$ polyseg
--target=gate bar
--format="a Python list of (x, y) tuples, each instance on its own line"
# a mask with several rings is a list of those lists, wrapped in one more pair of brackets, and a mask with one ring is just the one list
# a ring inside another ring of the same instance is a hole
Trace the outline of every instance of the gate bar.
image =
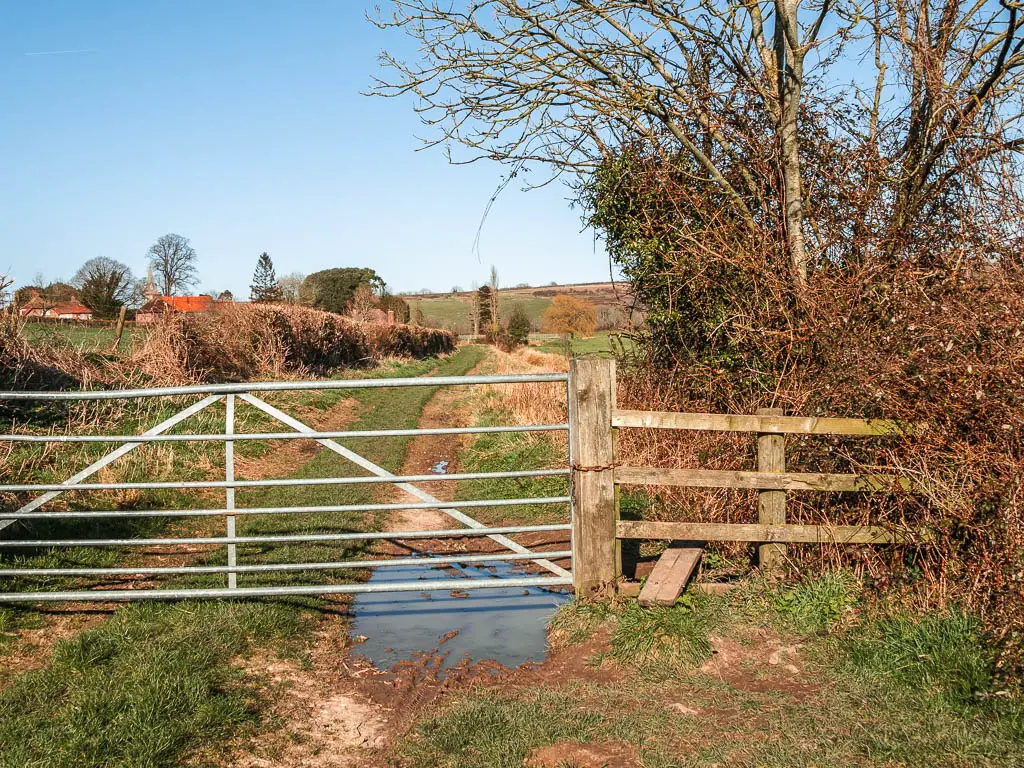
[(175, 396), (198, 394), (238, 394), (250, 392), (322, 390), (338, 390), (387, 387), (436, 386), (542, 382), (559, 382), (568, 380), (568, 374), (517, 374), (407, 378), (357, 379), (346, 380), (292, 381), (210, 384), (119, 390), (102, 390), (82, 392), (70, 391), (0, 391), (0, 400), (45, 400), (66, 401), (128, 399)]
[[(474, 555), (468, 554), (439, 557), (415, 557), (352, 561), (264, 564), (236, 566), (174, 566), (87, 568), (24, 568), (0, 569), (0, 578), (11, 577), (135, 575), (247, 573), (389, 567), (396, 566), (441, 565), (465, 563), (483, 563), (495, 561), (530, 561), (534, 556), (517, 553), (499, 553), (495, 554)], [(571, 550), (539, 552), (551, 559), (571, 558)]]
[(115, 601), (206, 598), (265, 597), (276, 596), (346, 594), (413, 591), (417, 592), (465, 590), (489, 588), (511, 588), (568, 586), (572, 584), (572, 577), (545, 577), (497, 578), (468, 578), (445, 580), (420, 580), (405, 582), (263, 587), (228, 589), (168, 589), (104, 590), (61, 592), (0, 593), (0, 602), (54, 602), (77, 601), (110, 602)]
[[(226, 537), (232, 539), (236, 537), (236, 517), (231, 513), (235, 507), (235, 487), (227, 486), (225, 490), (225, 506), (228, 513), (226, 517)], [(224, 441), (225, 461), (225, 481), (229, 483), (235, 480), (235, 467), (234, 442), (230, 439)], [(236, 395), (230, 393), (226, 398), (225, 432), (230, 436), (234, 431)], [(235, 544), (229, 544), (227, 548), (227, 563), (229, 567), (237, 566), (237, 548)], [(233, 572), (228, 572), (228, 588), (237, 589), (237, 575)]]
[(399, 540), (411, 538), (487, 536), (514, 533), (569, 530), (569, 524), (551, 524), (545, 525), (507, 526), (488, 528), (472, 528), (395, 532), (356, 532), (340, 534), (315, 534), (227, 537), (151, 538), (119, 539), (22, 540), (0, 539), (0, 548), (88, 547), (123, 546), (206, 545), (277, 543), (378, 540)]
[[(191, 517), (224, 516), (228, 509), (177, 509), (158, 510), (124, 510), (64, 511), (17, 513), (2, 513), (6, 517), (17, 519), (84, 519), (174, 517)], [(390, 503), (294, 507), (256, 507), (236, 508), (230, 511), (232, 515), (287, 514), (337, 512), (386, 511), (420, 509), (436, 509), (439, 503), (417, 502), (413, 503)], [(504, 499), (440, 502), (447, 508), (479, 508), (483, 507), (567, 503), (571, 500), (569, 496), (550, 497), (524, 497)]]
[[(332, 440), (320, 440), (319, 443), (330, 450), (346, 458), (379, 478), (389, 481), (401, 490), (424, 501), (438, 503), (438, 509), (459, 522), (471, 528), (478, 529), (485, 527), (483, 523), (454, 509), (445, 508), (439, 499), (434, 496), (357, 453)], [(311, 432), (312, 428), (258, 398), (244, 393), (240, 398), (300, 432)], [(529, 549), (504, 536), (497, 535), (489, 537), (510, 550), (524, 554), (529, 553)], [(563, 578), (571, 575), (568, 571), (547, 560), (534, 558), (533, 562)], [(549, 471), (569, 475), (570, 469)], [(448, 475), (449, 479), (455, 475)]]
[(542, 424), (534, 425), (407, 429), (331, 431), (325, 432), (243, 433), (226, 434), (120, 435), (52, 435), (0, 434), (0, 442), (45, 443), (157, 442), (173, 442), (241, 440), (288, 440), (420, 436), (535, 432), (554, 431), (568, 431), (568, 424)]
[[(47, 492), (16, 510), (16, 514), (30, 512), (40, 507), (77, 483), (139, 447), (142, 443), (133, 437), (132, 441), (126, 443), (80, 471), (61, 484), (46, 487)], [(162, 433), (221, 399), (221, 395), (211, 395), (181, 411), (147, 431), (141, 437), (151, 436)], [(0, 531), (13, 523), (13, 518), (7, 517), (5, 513), (0, 513)], [(27, 490), (36, 489), (30, 486)]]
[(366, 476), (323, 478), (306, 478), (222, 481), (182, 481), (70, 484), (32, 484), (0, 485), (0, 492), (53, 491), (82, 491), (105, 490), (150, 489), (240, 488), (294, 486), (360, 484), (365, 483), (397, 483), (476, 480), (557, 476), (569, 477), (570, 469), (557, 469), (451, 474), (434, 474), (399, 476)]

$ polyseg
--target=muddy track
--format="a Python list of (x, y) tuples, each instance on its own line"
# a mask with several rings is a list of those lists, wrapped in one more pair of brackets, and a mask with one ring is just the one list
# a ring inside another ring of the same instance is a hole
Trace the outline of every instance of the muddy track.
[[(393, 745), (410, 729), (426, 707), (443, 695), (477, 684), (518, 687), (561, 677), (574, 678), (587, 674), (584, 650), (559, 651), (543, 664), (532, 664), (509, 672), (493, 662), (465, 660), (441, 673), (442, 656), (449, 635), (443, 635), (434, 648), (422, 648), (423, 655), (397, 664), (385, 673), (376, 669), (359, 655), (359, 644), (350, 642), (343, 618), (325, 616), (309, 646), (307, 666), (271, 658), (246, 661), (245, 669), (271, 680), (267, 695), (274, 700), (273, 716), (281, 722), (281, 729), (232, 754), (227, 764), (254, 768), (304, 766), (356, 766), (363, 768), (395, 764), (389, 754)], [(459, 472), (458, 457), (474, 437), (466, 435), (430, 435), (414, 437), (408, 445), (401, 470), (403, 474), (427, 474), (443, 460), (447, 472)], [(475, 416), (468, 400), (475, 395), (451, 387), (440, 389), (425, 405), (417, 425), (421, 428), (470, 426)], [(383, 542), (377, 551), (381, 557), (412, 556), (449, 551), (500, 551), (504, 548), (489, 539), (478, 537), (417, 539), (406, 542)], [(436, 508), (393, 511), (385, 527), (390, 531), (447, 529), (461, 525)], [(454, 499), (455, 483), (440, 481), (416, 484), (444, 502)], [(419, 501), (396, 489), (384, 485), (378, 498), (382, 502)]]

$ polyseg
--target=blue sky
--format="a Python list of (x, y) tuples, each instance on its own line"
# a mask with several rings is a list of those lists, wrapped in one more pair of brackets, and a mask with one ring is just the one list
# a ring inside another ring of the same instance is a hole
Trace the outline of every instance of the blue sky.
[(69, 278), (86, 259), (101, 255), (118, 259), (144, 275), (147, 249), (162, 233), (177, 232), (190, 238), (199, 255), (200, 289), (230, 290), (245, 297), (258, 254), (268, 250), (280, 274), (342, 266), (371, 266), (396, 290), (445, 289), (485, 280), (493, 262), (504, 284), (607, 280), (608, 264), (604, 251), (567, 203), (571, 192), (558, 183), (525, 194), (513, 183), (498, 200), (485, 223), (477, 256), (472, 247), (482, 212), (506, 169), (492, 163), (450, 167), (440, 150), (415, 151), (426, 131), (413, 113), (411, 99), (389, 100), (359, 95), (369, 87), (382, 46), (413, 55), (404, 39), (378, 30), (363, 18), (372, 4), (358, 0), (267, 2), (35, 2), (4, 2), (0, 11), (0, 179), (0, 267), (25, 285), (40, 271), (47, 279)]

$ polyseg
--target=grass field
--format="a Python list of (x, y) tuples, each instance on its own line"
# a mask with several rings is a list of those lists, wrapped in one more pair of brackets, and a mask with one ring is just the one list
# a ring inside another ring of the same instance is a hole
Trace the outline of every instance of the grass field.
[[(556, 294), (569, 294), (587, 300), (597, 306), (623, 306), (623, 297), (617, 294), (617, 289), (610, 283), (573, 286), (551, 286), (535, 288), (501, 289), (499, 293), (499, 315), (503, 321), (507, 319), (516, 305), (521, 306), (535, 330), (539, 330), (543, 322), (543, 314)], [(463, 334), (472, 332), (472, 303), (475, 299), (476, 293), (467, 291), (455, 294), (435, 294), (427, 296), (403, 296), (414, 313), (418, 310), (422, 312), (423, 323), (430, 326), (451, 329)]]
[[(839, 570), (780, 585), (749, 578), (724, 597), (688, 593), (672, 607), (643, 608), (631, 600), (568, 603), (553, 619), (550, 636), (552, 659), (538, 668), (412, 689), (392, 699), (388, 743), (376, 749), (309, 755), (309, 761), (245, 762), (241, 764), (317, 765), (320, 758), (351, 758), (354, 765), (417, 768), (518, 768), (524, 765), (641, 768), (800, 768), (896, 767), (1011, 768), (1024, 764), (1024, 701), (994, 676), (991, 649), (974, 618), (952, 609), (929, 613), (882, 601), (848, 573)], [(247, 659), (273, 657), (311, 674), (310, 647), (328, 626), (343, 635), (345, 601), (298, 598), (228, 602), (200, 601), (122, 606), (31, 659), (18, 636), (20, 627), (52, 627), (55, 617), (32, 608), (0, 613), (0, 767), (223, 766), (239, 764), (237, 748), (262, 737), (298, 738), (273, 710), (275, 690), (265, 673), (246, 666)], [(264, 399), (312, 424), (343, 413), (347, 429), (415, 427), (437, 387), (411, 387), (266, 394)], [(489, 471), (565, 465), (564, 433), (498, 433), (468, 438), (457, 455), (459, 471)], [(284, 467), (278, 477), (325, 477), (352, 473), (351, 464), (326, 449), (296, 455), (283, 445), (266, 446), (238, 441), (240, 467)], [(204, 447), (176, 446), (181, 458), (171, 462), (167, 446), (137, 456), (117, 478), (222, 475), (222, 445)], [(382, 485), (239, 490), (238, 506), (358, 503), (385, 500)], [(383, 524), (378, 514), (327, 515), (313, 513), (240, 518), (240, 534), (369, 530)], [(391, 365), (359, 377), (445, 375), (496, 370), (497, 353), (471, 344), (448, 358)], [(364, 554), (362, 545), (318, 542), (239, 548), (241, 562), (321, 561)], [(459, 484), (456, 499), (564, 494), (567, 482), (560, 477)], [(461, 388), (452, 406), (482, 424), (510, 424), (513, 398), (497, 387), (482, 390)], [(36, 554), (4, 551), (0, 565), (53, 563), (114, 564), (136, 562), (128, 551), (78, 549)], [(77, 501), (81, 508), (213, 505), (223, 501), (219, 491), (192, 499), (179, 492)], [(411, 437), (348, 441), (344, 444), (394, 472), (405, 464)], [(564, 521), (565, 506), (482, 508), (473, 514), (485, 523)], [(208, 526), (159, 518), (118, 529), (121, 534), (221, 532), (224, 518), (210, 518)], [(109, 427), (129, 432), (148, 425), (174, 407), (158, 405), (112, 413)], [(98, 446), (77, 446), (61, 459), (39, 458), (39, 479), (54, 477), (94, 456)], [(239, 431), (267, 431), (272, 422), (246, 405), (237, 414)], [(47, 535), (111, 533), (90, 520), (74, 529), (39, 529)], [(214, 406), (193, 425), (212, 432), (222, 426), (223, 406)], [(220, 585), (224, 575), (172, 577), (169, 584)], [(312, 574), (295, 572), (261, 579), (261, 583), (296, 583)], [(360, 579), (364, 573), (331, 571), (333, 581)], [(324, 675), (347, 675), (345, 664), (330, 664)], [(195, 562), (224, 563), (219, 550)], [(29, 458), (18, 453), (6, 472)], [(354, 673), (344, 684), (357, 687), (362, 679)]]
[[(571, 356), (593, 356), (608, 357), (624, 353), (629, 354), (635, 347), (633, 341), (629, 338), (616, 331), (600, 331), (590, 336), (574, 336), (571, 341)], [(561, 338), (554, 338), (546, 338), (538, 345), (538, 350), (545, 353), (565, 355), (565, 341)]]
[[(770, 768), (824, 768), (921, 766), (1010, 768), (1024, 763), (1024, 701), (1000, 691), (992, 674), (991, 656), (976, 621), (955, 611), (917, 616), (876, 614), (862, 598), (856, 581), (845, 573), (832, 573), (781, 589), (754, 582), (725, 599), (691, 594), (672, 607), (644, 609), (634, 603), (570, 603), (554, 620), (552, 636), (564, 657), (578, 658), (590, 671), (509, 687), (482, 685), (462, 692), (426, 714), (399, 746), (406, 764), (420, 768), (516, 768), (523, 765), (608, 765), (653, 768), (716, 768), (723, 766)], [(530, 757), (549, 749), (547, 763)]]
[[(13, 676), (0, 691), (0, 766), (177, 766), (193, 749), (215, 750), (221, 741), (253, 732), (261, 722), (260, 681), (245, 676), (234, 659), (270, 646), (277, 656), (298, 655), (323, 602), (314, 598), (275, 601), (193, 602), (125, 606), (96, 628), (59, 642), (48, 660), (38, 669)], [(421, 409), (437, 388), (411, 387), (396, 389), (337, 390), (284, 396), (291, 408), (326, 410), (348, 398), (358, 401), (355, 429), (415, 427)], [(238, 505), (350, 504), (372, 500), (379, 485), (264, 489), (239, 494)], [(240, 520), (240, 534), (372, 529), (380, 523), (375, 515), (294, 514)], [(342, 559), (366, 548), (349, 544), (303, 543), (239, 549), (241, 562)], [(458, 375), (474, 367), (485, 352), (481, 347), (466, 347), (447, 359), (419, 361), (378, 370), (377, 376)], [(409, 438), (390, 438), (391, 442), (351, 441), (350, 447), (392, 471), (400, 467)], [(323, 450), (288, 475), (294, 477), (340, 476), (352, 473), (352, 465), (336, 454)], [(42, 620), (32, 609), (0, 611), (4, 630)], [(206, 587), (223, 576), (188, 576), (172, 581)], [(294, 572), (262, 583), (308, 580), (311, 575)], [(178, 523), (158, 519), (155, 525), (166, 531), (185, 532)], [(349, 570), (333, 572), (332, 580), (349, 580), (360, 575)], [(0, 657), (17, 649), (15, 642), (0, 643)], [(210, 500), (177, 498), (174, 502), (205, 506)], [(223, 562), (222, 551), (198, 562)], [(245, 429), (261, 428), (258, 418), (243, 424)], [(2, 563), (28, 561), (17, 556)], [(120, 553), (108, 549), (115, 561)]]
[[(31, 344), (44, 342), (70, 345), (84, 352), (110, 352), (114, 338), (114, 327), (98, 326), (69, 323), (65, 324), (27, 322), (24, 326), (25, 335)], [(128, 351), (145, 336), (146, 330), (132, 325), (125, 325), (120, 346), (121, 351)]]

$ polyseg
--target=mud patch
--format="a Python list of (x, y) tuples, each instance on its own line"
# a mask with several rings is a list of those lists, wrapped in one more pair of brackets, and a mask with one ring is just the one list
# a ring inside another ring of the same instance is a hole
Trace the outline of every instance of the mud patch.
[(619, 742), (597, 743), (584, 743), (568, 741), (533, 750), (524, 761), (525, 768), (563, 768), (568, 765), (574, 768), (642, 768), (635, 747)]
[(279, 723), (277, 727), (262, 734), (253, 741), (237, 747), (224, 763), (242, 768), (270, 768), (300, 766), (314, 768), (350, 768), (373, 764), (372, 758), (385, 743), (388, 710), (359, 691), (359, 670), (344, 664), (344, 649), (338, 647), (337, 639), (342, 628), (338, 620), (327, 620), (318, 632), (310, 652), (310, 668), (295, 661), (266, 657), (237, 659), (233, 662), (264, 683), (263, 698), (272, 702), (269, 717)]
[(787, 645), (767, 630), (761, 629), (744, 638), (739, 639), (711, 634), (709, 638), (712, 645), (713, 655), (699, 670), (704, 673), (723, 681), (738, 689), (754, 692), (786, 692), (798, 698), (817, 692), (820, 687), (807, 681), (803, 673), (804, 664), (801, 655), (802, 645)]

